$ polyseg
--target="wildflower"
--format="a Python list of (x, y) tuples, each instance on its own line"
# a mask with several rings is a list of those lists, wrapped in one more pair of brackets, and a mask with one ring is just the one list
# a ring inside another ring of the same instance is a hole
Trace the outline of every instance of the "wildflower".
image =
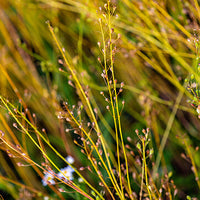
[(200, 113), (200, 106), (199, 104), (196, 110), (199, 115)]
[(58, 177), (61, 178), (63, 178), (67, 180), (73, 180), (73, 175), (72, 175), (74, 171), (74, 169), (70, 166), (68, 166), (60, 170), (61, 172), (58, 173)]
[(78, 179), (79, 184), (80, 183), (84, 182), (83, 181), (83, 180), (80, 176)]
[(54, 177), (50, 171), (49, 172), (45, 172), (45, 176), (43, 177), (42, 182), (43, 186), (52, 185), (56, 184), (55, 183), (54, 179), (53, 181)]
[(73, 157), (69, 155), (70, 156), (68, 156), (65, 158), (66, 160), (69, 164), (73, 164), (74, 162), (74, 158)]

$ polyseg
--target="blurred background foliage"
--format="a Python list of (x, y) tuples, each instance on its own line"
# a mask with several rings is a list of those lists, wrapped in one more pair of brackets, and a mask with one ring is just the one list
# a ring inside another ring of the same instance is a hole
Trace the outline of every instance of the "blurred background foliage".
[[(112, 4), (116, 6), (116, 16), (113, 16), (113, 26), (115, 33), (117, 50), (114, 63), (115, 73), (118, 83), (124, 82), (124, 91), (119, 97), (121, 103), (124, 99), (125, 104), (122, 114), (122, 125), (125, 142), (127, 137), (131, 137), (134, 141), (138, 140), (134, 130), (149, 127), (152, 133), (151, 145), (154, 149), (154, 157), (156, 158), (161, 141), (165, 132), (170, 133), (168, 138), (161, 161), (161, 167), (157, 170), (161, 177), (167, 170), (173, 172), (172, 178), (179, 191), (177, 199), (185, 199), (187, 195), (199, 197), (199, 189), (191, 169), (192, 165), (189, 157), (185, 158), (184, 154), (188, 154), (188, 147), (192, 153), (196, 169), (200, 168), (200, 155), (197, 149), (200, 138), (199, 132), (200, 125), (196, 110), (186, 101), (193, 96), (185, 90), (184, 79), (191, 74), (196, 74), (198, 47), (194, 42), (198, 40), (200, 9), (198, 0), (161, 0), (157, 1), (149, 0), (112, 0)], [(102, 41), (98, 19), (102, 17), (104, 1), (98, 0), (14, 0), (0, 1), (0, 94), (8, 99), (16, 106), (23, 111), (27, 108), (38, 117), (36, 122), (38, 129), (45, 128), (47, 134), (50, 141), (64, 156), (71, 155), (75, 158), (76, 167), (87, 166), (87, 160), (73, 142), (73, 135), (65, 133), (65, 129), (70, 127), (63, 121), (58, 119), (57, 114), (63, 109), (61, 103), (66, 100), (70, 106), (77, 105), (80, 100), (70, 81), (70, 76), (68, 72), (64, 73), (58, 68), (63, 68), (62, 59), (48, 28), (46, 21), (50, 22), (69, 57), (70, 61), (74, 65), (81, 84), (88, 87), (89, 96), (94, 107), (98, 107), (101, 113), (98, 117), (101, 128), (114, 151), (111, 134), (113, 126), (112, 117), (106, 109), (107, 101), (100, 95), (100, 91), (107, 91), (101, 75), (102, 67), (98, 61), (98, 57), (102, 58), (102, 52), (97, 43)], [(4, 199), (33, 199), (21, 184), (27, 185), (31, 192), (42, 196), (49, 191), (42, 186), (40, 172), (36, 173), (31, 167), (17, 167), (17, 158), (13, 159), (8, 158), (5, 152), (6, 148), (2, 145), (0, 153), (1, 170), (0, 193)], [(6, 139), (16, 144), (18, 140), (27, 148), (32, 159), (39, 163), (43, 162), (42, 157), (28, 138), (13, 127), (13, 120), (9, 118), (6, 110), (0, 106), (0, 129), (6, 133)], [(130, 163), (132, 171), (139, 168), (133, 159)], [(95, 186), (95, 178), (91, 178), (89, 171), (87, 177)], [(63, 167), (63, 163), (57, 160), (58, 166)], [(135, 141), (130, 144), (134, 150)], [(29, 120), (35, 122), (30, 114)], [(136, 191), (139, 191), (139, 186), (135, 185)], [(56, 156), (51, 155), (56, 162)], [(181, 96), (180, 100), (177, 103), (177, 98)], [(87, 116), (83, 119), (87, 123)], [(59, 193), (57, 198), (62, 198)], [(104, 32), (107, 28), (105, 23)], [(117, 39), (119, 33), (121, 38)]]

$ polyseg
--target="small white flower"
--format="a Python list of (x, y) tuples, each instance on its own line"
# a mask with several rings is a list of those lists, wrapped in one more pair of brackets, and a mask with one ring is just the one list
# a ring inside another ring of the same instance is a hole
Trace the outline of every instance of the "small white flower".
[(78, 179), (79, 184), (80, 183), (84, 182), (83, 181), (83, 180), (80, 176)]
[(191, 86), (193, 88), (194, 88), (198, 85), (196, 83), (192, 83)]
[(50, 185), (54, 185), (55, 183), (54, 179), (53, 181), (54, 177), (50, 171), (49, 172), (45, 172), (45, 176), (43, 177), (42, 182), (43, 186), (47, 186), (49, 184)]
[(68, 166), (60, 170), (61, 172), (58, 173), (58, 176), (59, 178), (63, 178), (67, 180), (73, 180), (73, 175), (74, 169), (72, 167)]
[(199, 104), (196, 110), (199, 115), (200, 113), (200, 106)]
[(69, 164), (73, 164), (74, 162), (74, 158), (73, 157), (69, 155), (70, 156), (68, 156), (65, 158), (66, 160)]

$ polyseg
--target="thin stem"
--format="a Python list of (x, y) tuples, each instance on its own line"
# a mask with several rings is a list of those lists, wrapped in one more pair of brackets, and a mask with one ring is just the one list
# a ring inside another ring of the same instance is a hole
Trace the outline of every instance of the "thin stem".
[(102, 35), (103, 43), (104, 55), (103, 53), (104, 57), (104, 67), (106, 75), (106, 80), (109, 94), (110, 98), (110, 102), (112, 111), (112, 115), (114, 123), (115, 131), (116, 137), (115, 135), (117, 150), (118, 164), (118, 168), (120, 180), (120, 185), (122, 194), (121, 196), (123, 200), (123, 189), (121, 177), (121, 168), (120, 164), (119, 149), (119, 148), (118, 131), (116, 118), (115, 107), (113, 101), (113, 97), (111, 89), (111, 85), (110, 84), (108, 75), (107, 60), (106, 51), (105, 38), (103, 29), (101, 20), (99, 20), (100, 22), (100, 26)]
[(152, 199), (149, 187), (148, 180), (147, 170), (146, 159), (145, 151), (146, 149), (145, 139), (143, 137), (142, 141), (143, 155), (143, 161), (144, 165), (142, 166), (144, 166), (145, 178), (146, 186), (149, 196), (150, 200), (152, 200)]
[[(111, 14), (110, 5), (110, 1), (108, 1), (108, 21), (109, 31), (110, 49), (110, 56), (111, 68), (113, 81), (114, 87), (114, 93), (116, 105), (115, 108), (116, 106), (117, 117), (118, 125), (120, 136), (123, 151), (125, 162), (127, 177), (127, 179), (129, 191), (128, 190), (130, 198), (133, 199), (129, 176), (128, 162), (126, 154), (126, 152), (124, 144), (122, 130), (121, 123), (120, 114), (119, 110), (118, 97), (116, 89), (116, 84), (114, 72), (113, 54), (112, 42), (111, 21)], [(121, 187), (122, 187), (122, 177), (120, 176)], [(118, 153), (118, 160), (120, 163), (120, 156)], [(118, 142), (118, 135), (116, 135), (116, 139)], [(117, 149), (119, 149), (119, 145), (117, 142)], [(121, 168), (120, 170), (120, 174), (121, 176)], [(123, 190), (122, 191), (123, 193)]]
[(169, 119), (168, 122), (167, 126), (162, 139), (158, 154), (158, 157), (157, 155), (155, 166), (153, 170), (153, 174), (152, 176), (154, 180), (155, 178), (155, 176), (157, 172), (161, 159), (165, 145), (168, 137), (174, 120), (178, 107), (178, 105), (179, 105), (184, 93), (181, 91), (180, 91), (177, 98), (171, 114)]
[[(88, 98), (87, 98), (85, 93), (72, 67), (69, 63), (66, 56), (61, 47), (56, 37), (52, 27), (51, 28), (50, 23), (48, 23), (48, 25), (49, 29), (58, 48), (62, 55), (67, 66), (71, 73), (73, 78), (75, 81), (77, 85), (77, 87), (80, 91), (84, 99), (85, 100), (90, 112), (92, 119), (95, 124), (96, 130), (97, 133), (101, 133), (101, 131), (99, 127), (93, 111), (90, 103)], [(112, 182), (113, 181), (116, 183), (114, 184), (118, 189), (118, 185), (114, 175), (112, 169), (109, 158), (108, 159), (108, 154), (105, 145), (105, 141), (102, 135), (103, 134), (100, 134), (100, 138), (103, 148), (105, 154), (106, 160), (108, 164), (109, 169), (108, 171), (111, 176), (109, 176)], [(120, 196), (120, 191), (121, 190), (117, 189), (117, 194), (118, 192)], [(105, 166), (105, 163), (102, 159), (102, 164), (103, 162)]]

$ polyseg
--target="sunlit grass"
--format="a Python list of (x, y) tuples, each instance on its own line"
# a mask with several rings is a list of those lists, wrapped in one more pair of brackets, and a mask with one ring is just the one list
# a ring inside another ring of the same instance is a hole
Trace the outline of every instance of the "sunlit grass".
[[(0, 92), (1, 105), (0, 110), (1, 150), (0, 155), (1, 166), (0, 175), (0, 193), (3, 199), (18, 199), (22, 198), (31, 199), (69, 199), (175, 199), (198, 198), (200, 186), (199, 177), (199, 169), (200, 165), (198, 145), (199, 141), (199, 80), (199, 5), (197, 0), (188, 1), (145, 1), (80, 1), (67, 0), (17, 1), (10, 0), (0, 2)], [(65, 158), (70, 155), (76, 160), (71, 165)], [(45, 175), (51, 182), (44, 182)]]

